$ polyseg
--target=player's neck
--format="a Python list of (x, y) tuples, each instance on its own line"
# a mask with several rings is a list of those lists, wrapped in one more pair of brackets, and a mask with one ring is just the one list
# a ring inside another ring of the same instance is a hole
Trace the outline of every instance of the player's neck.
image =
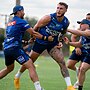
[(60, 17), (57, 17), (57, 20), (60, 22), (63, 20), (64, 16)]

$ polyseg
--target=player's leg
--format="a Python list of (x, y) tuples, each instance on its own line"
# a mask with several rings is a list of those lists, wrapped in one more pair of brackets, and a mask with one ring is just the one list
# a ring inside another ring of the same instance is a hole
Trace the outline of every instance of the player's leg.
[(76, 71), (76, 79), (77, 79), (79, 71), (78, 67), (74, 66), (79, 62), (77, 60), (69, 59), (67, 62), (67, 67), (72, 70)]
[(8, 49), (4, 50), (5, 60), (5, 62), (6, 68), (2, 69), (0, 72), (0, 79), (4, 77), (9, 73), (12, 71), (13, 71), (14, 67), (14, 63), (13, 50), (14, 52), (13, 48)]
[[(36, 43), (33, 47), (34, 50), (31, 50), (30, 55), (29, 55), (34, 63), (39, 56), (41, 52), (42, 54), (42, 49), (39, 53), (40, 48), (39, 49), (37, 44)], [(15, 87), (18, 88), (16, 87), (20, 88), (20, 82), (19, 84), (20, 80), (19, 80), (21, 75), (26, 69), (27, 68), (23, 65), (19, 70), (15, 76), (14, 83)], [(39, 88), (40, 86), (39, 80), (38, 82), (36, 82), (34, 83), (35, 87), (35, 88)], [(40, 45), (38, 46), (40, 47)], [(36, 50), (36, 51), (35, 52), (35, 50)], [(37, 52), (38, 52), (38, 53), (37, 54)], [(35, 66), (34, 67), (35, 69)]]
[(75, 66), (78, 61), (76, 60), (69, 59), (67, 62), (67, 67), (72, 70), (77, 71), (78, 68)]
[(77, 64), (75, 63), (78, 63), (81, 59), (82, 56), (75, 53), (77, 52), (74, 50), (73, 49), (71, 56), (70, 56), (68, 61), (67, 62), (67, 67), (72, 70), (76, 71), (77, 74), (78, 69), (75, 65)]
[(74, 88), (78, 88), (78, 79), (79, 67), (74, 66), (77, 64), (75, 63), (77, 63), (81, 60), (83, 55), (79, 55), (75, 53), (77, 52), (74, 50), (73, 49), (71, 56), (70, 56), (68, 61), (67, 62), (67, 67), (72, 70), (76, 71), (76, 81), (74, 85)]
[(67, 85), (67, 90), (75, 90), (72, 85), (71, 82), (68, 70), (65, 63), (64, 58), (62, 51), (63, 50), (58, 49), (55, 47), (53, 47), (49, 52), (50, 56), (57, 62), (60, 67), (61, 73), (64, 78)]
[[(35, 52), (32, 50), (31, 51), (29, 55), (31, 58), (33, 62), (35, 62), (37, 58), (38, 58), (40, 54)], [(24, 65), (22, 65), (15, 76), (15, 78), (20, 78), (21, 75), (26, 69)]]
[(74, 84), (74, 88), (76, 88), (77, 89), (79, 85), (78, 77), (80, 69), (82, 62), (83, 61), (81, 61), (79, 66), (77, 70), (76, 71), (76, 78), (77, 80)]
[[(23, 65), (22, 65), (16, 74), (14, 78), (14, 84), (15, 88), (20, 88), (20, 78), (22, 74), (26, 69), (27, 68)], [(32, 50), (31, 49), (30, 56), (33, 62), (38, 58), (39, 54), (35, 52)], [(35, 68), (35, 67), (34, 66), (34, 68)]]
[(0, 71), (0, 79), (1, 79), (6, 76), (6, 75), (12, 71), (13, 71), (14, 67), (14, 64), (10, 64), (12, 65), (6, 66), (7, 67), (1, 70)]
[(80, 69), (79, 76), (79, 86), (78, 90), (82, 90), (85, 79), (85, 75), (87, 70), (90, 69), (90, 64), (83, 62)]

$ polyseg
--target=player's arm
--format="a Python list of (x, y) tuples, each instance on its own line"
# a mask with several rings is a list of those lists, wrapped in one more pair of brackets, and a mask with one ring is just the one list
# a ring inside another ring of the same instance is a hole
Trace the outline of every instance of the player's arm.
[(87, 36), (85, 37), (90, 36), (90, 30), (88, 30), (88, 29), (84, 31), (79, 30), (75, 30), (69, 29), (67, 31), (73, 34), (80, 36)]
[(34, 31), (33, 28), (28, 28), (30, 29), (25, 30), (30, 33), (32, 37), (33, 36), (35, 38), (39, 38), (40, 39), (49, 41), (53, 41), (53, 37), (51, 36), (47, 36), (49, 37), (44, 36), (38, 32)]
[(44, 36), (39, 33), (35, 31), (34, 31), (32, 27), (31, 27), (25, 31), (29, 32), (27, 33), (31, 33), (29, 34), (35, 38), (43, 39), (41, 38)]
[(64, 40), (66, 44), (76, 47), (82, 47), (81, 40), (80, 40), (77, 42), (70, 42), (70, 40), (66, 37), (65, 36)]
[(42, 27), (46, 25), (50, 22), (51, 18), (51, 16), (50, 15), (46, 15), (40, 19), (36, 24), (33, 29), (36, 31), (38, 31), (40, 27)]
[(77, 37), (79, 36), (72, 34), (71, 36), (71, 40), (72, 42), (76, 42), (77, 41)]
[[(76, 42), (77, 40), (77, 38), (78, 36), (74, 34), (72, 34), (71, 39), (72, 42)], [(81, 55), (82, 53), (81, 49), (79, 48), (81, 47), (77, 47), (75, 48), (76, 54)]]

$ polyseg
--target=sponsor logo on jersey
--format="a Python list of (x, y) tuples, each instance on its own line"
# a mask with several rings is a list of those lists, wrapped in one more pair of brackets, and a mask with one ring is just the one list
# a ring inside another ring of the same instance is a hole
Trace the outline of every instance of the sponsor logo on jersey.
[(23, 56), (22, 55), (17, 58), (20, 63), (26, 62), (25, 61), (25, 60)]
[(12, 21), (14, 22), (10, 22), (6, 25), (8, 26), (11, 26), (16, 24), (16, 21)]

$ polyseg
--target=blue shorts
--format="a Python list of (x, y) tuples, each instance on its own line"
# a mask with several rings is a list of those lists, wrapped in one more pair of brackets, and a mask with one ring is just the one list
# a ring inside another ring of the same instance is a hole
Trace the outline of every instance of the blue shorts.
[(45, 45), (41, 44), (40, 44), (37, 42), (35, 42), (33, 47), (32, 50), (40, 54), (45, 50), (47, 50), (49, 52), (53, 47), (57, 45), (56, 43), (49, 43)]
[(83, 54), (80, 55), (76, 54), (75, 48), (72, 52), (71, 56), (69, 58), (70, 60), (74, 60), (78, 62), (81, 61), (83, 61), (83, 58), (86, 56)]
[(90, 64), (90, 53), (84, 53), (85, 57), (84, 55), (83, 62)]
[(30, 57), (29, 56), (29, 55), (25, 53), (25, 52), (22, 48), (16, 47), (11, 47), (13, 48), (5, 49), (4, 52), (5, 58), (5, 62), (6, 66), (8, 66), (14, 63), (15, 59), (19, 64), (22, 64), (28, 61)]
[(30, 52), (32, 48), (32, 46), (28, 45), (28, 46), (25, 50), (24, 48), (25, 52)]

